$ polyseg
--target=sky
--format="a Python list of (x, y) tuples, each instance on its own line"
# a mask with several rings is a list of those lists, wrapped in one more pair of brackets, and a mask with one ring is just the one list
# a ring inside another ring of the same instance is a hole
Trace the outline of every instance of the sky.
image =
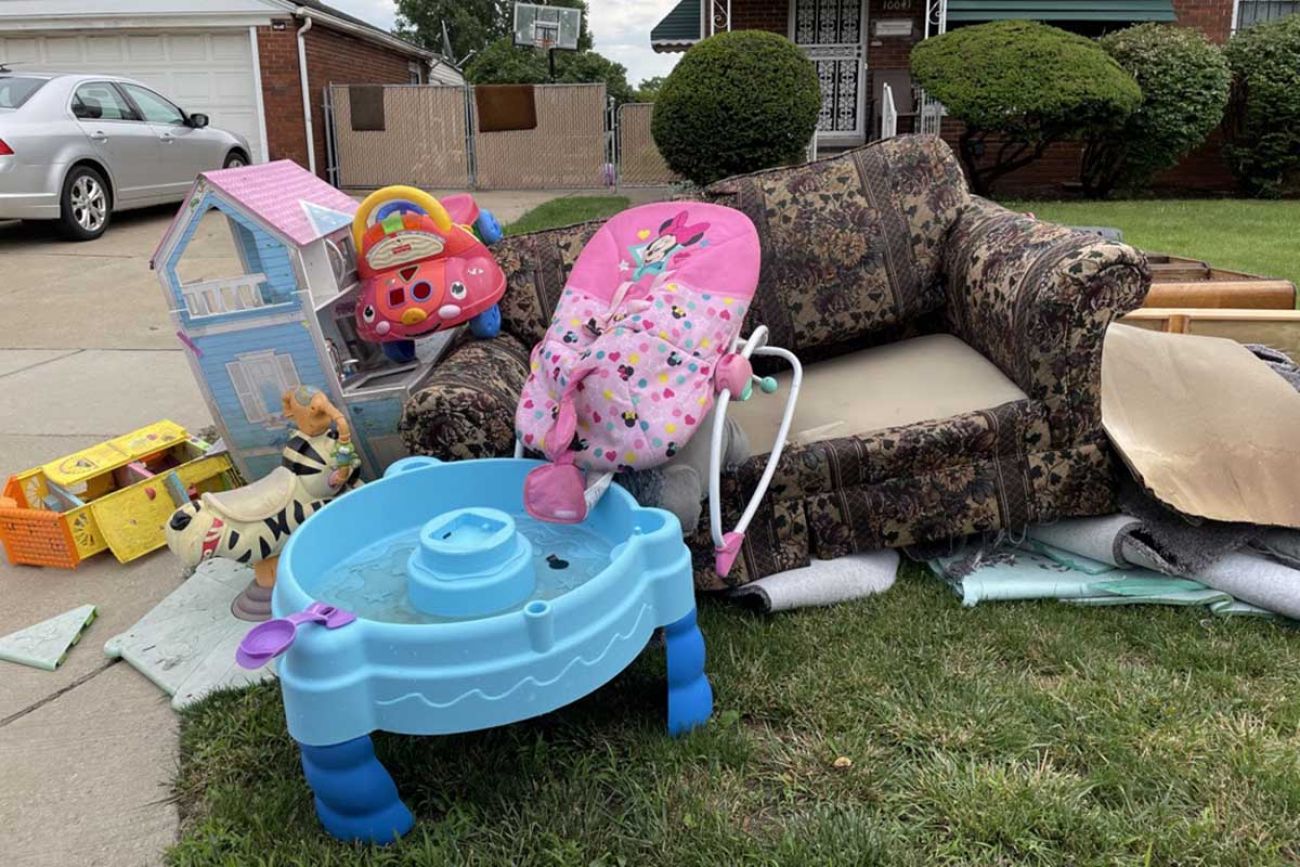
[[(628, 68), (628, 81), (635, 86), (643, 79), (668, 73), (681, 54), (655, 54), (649, 46), (649, 31), (676, 4), (677, 0), (588, 0), (590, 11), (589, 26), (593, 35), (596, 51)], [(330, 5), (385, 29), (391, 29), (395, 18), (395, 0), (324, 0)]]

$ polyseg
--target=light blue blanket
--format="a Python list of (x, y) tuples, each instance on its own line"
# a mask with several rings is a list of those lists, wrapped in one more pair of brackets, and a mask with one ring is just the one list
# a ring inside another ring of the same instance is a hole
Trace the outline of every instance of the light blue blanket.
[(1006, 545), (987, 551), (971, 547), (928, 561), (932, 572), (947, 582), (961, 598), (964, 605), (973, 606), (983, 601), (1008, 600), (1057, 599), (1075, 604), (1092, 605), (1152, 604), (1204, 606), (1217, 615), (1271, 616), (1270, 612), (1239, 601), (1230, 595), (1189, 579), (1172, 577), (1147, 569), (1124, 569), (1063, 550), (1039, 541), (1027, 540), (1019, 546)]

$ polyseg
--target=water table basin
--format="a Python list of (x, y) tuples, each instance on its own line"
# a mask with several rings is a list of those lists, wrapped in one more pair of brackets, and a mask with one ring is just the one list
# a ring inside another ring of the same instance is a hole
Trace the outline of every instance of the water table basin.
[(322, 822), (336, 837), (384, 842), (406, 833), (413, 821), (369, 743), (373, 730), (422, 735), (455, 733), (501, 725), (549, 712), (586, 695), (615, 676), (639, 655), (656, 628), (664, 627), (668, 659), (669, 731), (676, 734), (704, 722), (712, 711), (712, 692), (704, 673), (704, 645), (695, 621), (691, 558), (673, 514), (641, 506), (622, 488), (614, 484), (584, 522), (576, 525), (546, 524), (526, 516), (523, 506), (524, 476), (539, 463), (519, 458), (445, 462), (417, 456), (392, 464), (383, 479), (350, 492), (311, 517), (295, 532), (281, 554), (272, 603), (274, 617), (285, 618), (310, 609), (347, 611), (357, 616), (327, 627), (322, 619), (299, 625), (277, 666), (289, 732), (302, 745), (303, 763)]

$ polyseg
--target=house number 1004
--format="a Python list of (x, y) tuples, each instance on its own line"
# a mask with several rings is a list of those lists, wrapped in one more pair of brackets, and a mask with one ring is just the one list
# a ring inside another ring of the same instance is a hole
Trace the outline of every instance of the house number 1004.
[(882, 7), (882, 11), (889, 12), (893, 12), (910, 11), (912, 7), (912, 0), (883, 0)]

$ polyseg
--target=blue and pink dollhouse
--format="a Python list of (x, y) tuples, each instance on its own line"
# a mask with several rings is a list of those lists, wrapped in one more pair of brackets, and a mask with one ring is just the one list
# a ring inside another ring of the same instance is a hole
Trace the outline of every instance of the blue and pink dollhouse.
[[(178, 336), (232, 460), (246, 479), (260, 478), (277, 466), (289, 429), (281, 414), (281, 394), (301, 384), (317, 387), (348, 415), (367, 478), (377, 478), (386, 466), (406, 454), (397, 431), (403, 402), (428, 376), (438, 348), (428, 346), (415, 361), (404, 364), (389, 361), (376, 346), (358, 338), (353, 321), (359, 284), (350, 226), (358, 203), (289, 160), (248, 167), (204, 172), (163, 236), (151, 260), (165, 295)], [(203, 219), (214, 212), (223, 217), (233, 242), (235, 259), (185, 255), (197, 238), (210, 244), (213, 221)], [(451, 337), (440, 335), (439, 346)]]

